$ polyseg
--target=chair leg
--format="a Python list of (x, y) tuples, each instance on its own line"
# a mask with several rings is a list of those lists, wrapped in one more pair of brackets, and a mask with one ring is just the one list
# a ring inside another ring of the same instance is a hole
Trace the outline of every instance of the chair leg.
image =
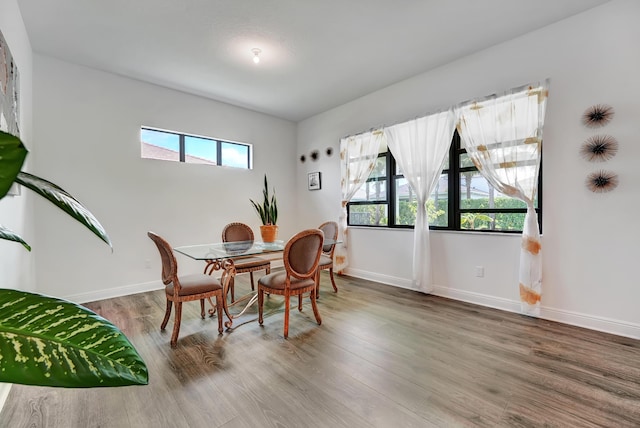
[(223, 334), (223, 301), (224, 297), (221, 292), (219, 295), (216, 295), (216, 302), (218, 321), (218, 330), (219, 334)]
[(260, 325), (264, 324), (263, 323), (263, 311), (264, 295), (264, 291), (259, 285), (258, 288), (258, 313), (259, 315), (258, 320)]
[(302, 302), (303, 296), (304, 295), (300, 294), (298, 296), (298, 309), (301, 313), (302, 309)]
[(289, 295), (285, 295), (285, 305), (284, 326), (284, 339), (288, 338), (289, 321), (290, 303), (290, 297)]
[(314, 314), (315, 317), (318, 324), (319, 325), (321, 325), (322, 321), (319, 313), (316, 301), (315, 289), (311, 293), (311, 301)]
[(248, 273), (250, 273), (251, 289), (253, 292), (255, 289), (254, 285), (254, 281), (253, 272), (252, 271), (250, 272)]
[(201, 314), (201, 318), (204, 319), (205, 317), (205, 301), (204, 299), (200, 299)]
[(161, 330), (165, 330), (165, 328), (167, 324), (170, 317), (172, 306), (172, 301), (171, 301), (167, 299), (165, 315), (160, 328)]
[(176, 302), (175, 308), (174, 325), (171, 341), (171, 347), (174, 348), (177, 346), (177, 340), (180, 328), (182, 308), (182, 302)]
[(329, 270), (331, 282), (334, 290), (334, 292), (338, 293), (338, 289), (335, 282), (334, 277), (333, 268), (332, 266)]

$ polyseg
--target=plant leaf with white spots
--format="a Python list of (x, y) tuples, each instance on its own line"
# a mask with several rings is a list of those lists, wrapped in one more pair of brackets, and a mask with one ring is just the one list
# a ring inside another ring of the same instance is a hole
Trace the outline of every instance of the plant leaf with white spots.
[(11, 289), (0, 289), (0, 382), (47, 386), (70, 387), (100, 387), (148, 384), (148, 373), (146, 365), (126, 336), (112, 323), (86, 308), (62, 299)]

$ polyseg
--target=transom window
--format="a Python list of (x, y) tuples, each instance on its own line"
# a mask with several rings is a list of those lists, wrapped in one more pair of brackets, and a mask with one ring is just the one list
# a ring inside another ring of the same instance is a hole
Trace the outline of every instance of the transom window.
[[(460, 138), (456, 130), (445, 164), (445, 167), (435, 188), (427, 202), (427, 214), (431, 229), (498, 232), (522, 232), (527, 207), (525, 203), (498, 192), (480, 173), (461, 146)], [(348, 224), (354, 226), (412, 228), (415, 224), (417, 208), (417, 199), (385, 144), (380, 150), (374, 169), (366, 182), (348, 204)], [(538, 216), (539, 228), (543, 228), (540, 202), (542, 189), (541, 169), (538, 179), (538, 194), (534, 203)], [(520, 167), (524, 170), (532, 166), (523, 163)]]
[(246, 169), (252, 169), (252, 146), (248, 144), (228, 141), (146, 127), (141, 127), (141, 152), (142, 158), (155, 159), (179, 162), (200, 164), (217, 165)]

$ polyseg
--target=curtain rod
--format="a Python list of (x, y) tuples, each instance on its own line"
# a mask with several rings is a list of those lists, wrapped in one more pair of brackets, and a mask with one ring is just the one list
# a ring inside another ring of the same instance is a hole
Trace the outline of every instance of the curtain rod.
[(441, 109), (434, 112), (425, 114), (421, 116), (417, 116), (412, 119), (403, 120), (388, 126), (384, 125), (377, 127), (370, 128), (369, 130), (346, 135), (339, 140), (346, 138), (353, 137), (377, 130), (383, 129), (387, 127), (391, 127), (399, 124), (429, 116), (435, 114), (441, 113), (445, 111), (454, 109), (459, 106), (485, 99), (495, 96), (504, 95), (510, 92), (522, 90), (532, 85), (545, 86), (549, 87), (551, 78), (547, 78), (537, 82), (531, 82), (527, 84), (516, 86), (508, 90), (501, 92), (502, 93), (495, 92), (491, 94), (466, 100), (455, 104), (447, 108)]
[(355, 137), (364, 134), (368, 132), (372, 132), (378, 130), (384, 130), (384, 128), (391, 127), (403, 123), (429, 116), (447, 111), (453, 109), (453, 106), (448, 108), (439, 110), (419, 116), (417, 116), (411, 119), (407, 119), (396, 122), (390, 125), (382, 125), (377, 127), (373, 127), (366, 131), (358, 132), (353, 134), (349, 134), (345, 136), (340, 139), (341, 140), (345, 138)]

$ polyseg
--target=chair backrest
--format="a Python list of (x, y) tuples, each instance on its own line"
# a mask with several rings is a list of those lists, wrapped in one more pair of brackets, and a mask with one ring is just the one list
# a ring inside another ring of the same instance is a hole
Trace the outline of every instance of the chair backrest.
[[(318, 229), (322, 230), (326, 239), (331, 239), (335, 242), (338, 236), (338, 226), (337, 222), (333, 221), (329, 221), (320, 225)], [(323, 253), (330, 256), (332, 259), (335, 246), (335, 244), (329, 244), (323, 246)]]
[(301, 279), (311, 278), (316, 275), (322, 250), (322, 245), (324, 238), (323, 232), (319, 229), (308, 229), (298, 233), (291, 238), (285, 246), (283, 258), (285, 268), (288, 275)]
[(237, 222), (227, 224), (223, 229), (222, 234), (222, 242), (249, 241), (254, 241), (254, 235), (252, 229), (247, 225), (243, 223)]
[(148, 235), (156, 245), (160, 254), (162, 262), (162, 280), (165, 285), (174, 282), (175, 287), (179, 287), (178, 281), (174, 281), (177, 277), (177, 262), (171, 246), (168, 243), (168, 242), (153, 232), (149, 231)]

